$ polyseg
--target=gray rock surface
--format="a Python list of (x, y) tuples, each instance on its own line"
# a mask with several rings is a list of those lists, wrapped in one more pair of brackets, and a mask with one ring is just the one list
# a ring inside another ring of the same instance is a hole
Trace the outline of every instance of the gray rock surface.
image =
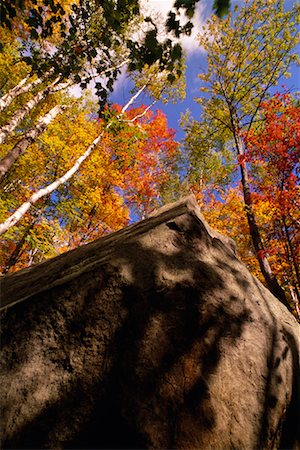
[(237, 258), (233, 242), (210, 228), (201, 215), (193, 196), (159, 210), (149, 219), (41, 264), (1, 278), (1, 377), (0, 381), (2, 448), (126, 448), (227, 450), (232, 449), (300, 449), (300, 371), (299, 367), (300, 327), (294, 318), (246, 268)]

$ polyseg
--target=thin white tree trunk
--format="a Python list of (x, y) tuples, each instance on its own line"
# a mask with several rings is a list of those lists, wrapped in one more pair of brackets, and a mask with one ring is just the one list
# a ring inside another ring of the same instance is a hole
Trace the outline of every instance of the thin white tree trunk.
[(37, 202), (41, 198), (51, 193), (71, 178), (79, 168), (82, 164), (92, 152), (101, 139), (103, 131), (93, 142), (88, 148), (83, 155), (80, 156), (70, 170), (66, 172), (63, 176), (57, 179), (57, 180), (46, 187), (41, 189), (35, 193), (19, 208), (5, 221), (0, 225), (0, 235), (7, 231), (7, 230), (13, 226), (20, 220), (33, 204)]
[[(30, 74), (19, 82), (15, 87), (5, 94), (0, 98), (0, 112), (7, 108), (15, 98), (19, 97), (18, 96), (28, 92), (43, 82), (50, 76), (53, 71), (46, 72), (46, 74), (27, 84), (26, 84), (32, 75)], [(129, 58), (127, 58), (118, 65), (110, 69), (103, 71), (103, 75), (112, 71), (123, 67), (129, 62)], [(57, 84), (57, 87), (52, 91), (55, 92), (70, 86), (75, 81), (70, 80), (64, 84), (66, 86), (59, 88)]]
[(11, 134), (22, 121), (33, 109), (35, 107), (51, 92), (55, 89), (55, 92), (62, 89), (66, 88), (66, 83), (62, 82), (62, 83), (57, 84), (59, 80), (59, 77), (48, 86), (41, 91), (36, 94), (33, 98), (28, 101), (26, 105), (25, 105), (17, 111), (15, 113), (9, 123), (4, 126), (0, 129), (0, 144), (4, 143), (9, 135)]
[[(101, 132), (98, 136), (87, 149), (76, 161), (74, 165), (61, 177), (46, 187), (41, 189), (33, 194), (29, 199), (25, 202), (8, 218), (0, 225), (0, 236), (7, 231), (19, 221), (30, 208), (36, 202), (43, 197), (50, 194), (60, 186), (70, 179), (77, 171), (84, 161), (88, 158), (102, 138), (104, 132), (110, 128), (111, 124), (109, 122), (104, 131)], [(118, 115), (120, 120), (122, 116), (136, 98), (142, 93), (146, 86), (143, 86), (128, 102), (122, 109), (122, 113)], [(141, 116), (138, 114), (137, 118)], [(145, 112), (148, 110), (145, 108)]]
[(29, 79), (31, 75), (29, 74), (24, 78), (19, 82), (19, 83), (0, 98), (0, 112), (4, 110), (13, 100), (13, 99), (17, 97), (19, 92), (20, 92), (25, 88), (24, 84), (25, 85)]
[(66, 105), (57, 105), (48, 112), (48, 113), (38, 120), (37, 124), (30, 129), (22, 138), (8, 153), (5, 157), (0, 160), (0, 182), (2, 179), (19, 157), (24, 154), (27, 149), (34, 141), (48, 126), (54, 119), (57, 115), (61, 113), (66, 109)]
[(125, 113), (125, 112), (133, 103), (145, 89), (147, 86), (145, 83), (129, 100), (126, 105), (122, 108), (121, 115)]
[(38, 78), (30, 83), (26, 84), (30, 77), (31, 77), (30, 73), (27, 77), (20, 81), (20, 83), (13, 88), (11, 90), (1, 97), (0, 102), (0, 112), (7, 108), (15, 98), (16, 98), (20, 95), (28, 92), (40, 84), (46, 79), (49, 74), (49, 72), (42, 77)]
[(52, 90), (51, 88), (51, 93), (55, 93), (56, 92), (61, 91), (67, 88), (73, 84), (74, 84), (74, 81), (71, 79), (65, 82), (62, 82), (53, 86)]

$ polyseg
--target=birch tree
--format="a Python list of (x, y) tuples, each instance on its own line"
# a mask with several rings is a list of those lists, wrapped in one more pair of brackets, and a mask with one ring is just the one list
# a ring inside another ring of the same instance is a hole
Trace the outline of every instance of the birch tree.
[[(75, 177), (95, 154), (97, 149), (103, 145), (103, 132), (107, 133), (115, 122), (134, 126), (136, 122), (146, 116), (155, 102), (169, 89), (168, 97), (176, 95), (177, 85), (183, 71), (179, 46), (168, 39), (159, 43), (155, 24), (150, 20), (142, 42), (133, 42), (132, 33), (140, 20), (137, 2), (121, 2), (116, 10), (111, 2), (104, 2), (101, 6), (95, 1), (82, 1), (79, 5), (75, 3), (67, 14), (62, 14), (62, 19), (56, 26), (54, 21), (47, 25), (41, 21), (37, 27), (39, 13), (43, 22), (48, 13), (43, 16), (41, 9), (45, 6), (38, 1), (39, 5), (35, 2), (32, 10), (28, 9), (30, 14), (17, 25), (23, 44), (23, 60), (28, 64), (30, 77), (18, 80), (18, 85), (5, 92), (2, 104), (5, 121), (0, 131), (0, 138), (4, 144), (1, 148), (3, 168), (2, 186), (9, 199), (6, 210), (1, 203), (3, 225), (2, 232), (8, 231), (7, 237), (19, 232), (13, 225), (18, 224), (20, 232), (19, 241), (12, 253), (12, 257), (5, 269), (15, 261), (24, 245), (41, 225), (44, 212), (49, 208), (51, 193), (66, 189), (74, 183)], [(60, 89), (65, 89), (70, 82), (78, 83), (83, 90), (93, 81), (96, 93), (100, 99), (100, 112), (107, 116), (107, 99), (121, 68), (126, 64), (136, 83), (136, 93), (119, 113), (117, 119), (113, 113), (112, 122), (107, 120), (101, 131), (72, 161), (72, 167), (67, 167), (65, 148), (59, 148), (49, 174), (38, 173), (37, 180), (30, 181), (24, 161), (29, 161), (39, 169), (48, 149), (40, 144), (51, 127), (57, 121), (45, 119), (45, 111), (49, 111), (49, 106), (57, 112), (62, 103), (53, 104), (53, 95)], [(133, 102), (145, 91), (153, 98), (153, 102), (138, 111), (136, 116), (125, 117), (128, 108), (133, 106)], [(20, 194), (16, 197), (13, 193), (19, 190)], [(114, 192), (113, 187), (108, 187), (110, 193)], [(110, 198), (122, 198), (113, 194)], [(55, 26), (55, 34), (50, 30)], [(58, 211), (52, 214), (58, 217)], [(138, 142), (139, 136), (133, 139)], [(108, 180), (108, 185), (113, 182)]]
[[(0, 225), (0, 235), (4, 233), (17, 224), (30, 208), (34, 204), (43, 197), (48, 196), (54, 191), (73, 177), (85, 160), (91, 155), (102, 139), (104, 132), (110, 129), (112, 125), (116, 120), (122, 122), (124, 114), (128, 109), (144, 91), (147, 87), (147, 85), (143, 85), (128, 101), (123, 107), (117, 117), (108, 121), (107, 125), (93, 141), (79, 158), (77, 158), (71, 168), (53, 182), (41, 189), (40, 189), (30, 196), (30, 198), (26, 201)], [(131, 118), (130, 121), (132, 123), (141, 118), (147, 112), (149, 108), (145, 106), (144, 110), (135, 117)]]
[[(96, 120), (87, 120), (83, 111), (77, 116), (76, 109), (62, 116), (60, 122), (52, 123), (47, 131), (19, 161), (17, 166), (9, 175), (4, 186), (2, 199), (6, 202), (6, 207), (0, 203), (0, 217), (5, 219), (13, 208), (18, 209), (17, 205), (25, 201), (24, 207), (31, 205), (18, 223), (1, 236), (0, 261), (4, 272), (21, 268), (29, 264), (77, 246), (127, 225), (129, 218), (129, 209), (138, 207), (140, 213), (144, 214), (158, 205), (161, 186), (165, 184), (173, 175), (178, 145), (174, 140), (174, 131), (168, 128), (165, 116), (160, 112), (153, 113), (147, 106), (134, 107), (133, 96), (123, 108), (117, 104), (113, 111), (107, 111), (107, 117), (100, 123)], [(20, 184), (13, 185), (16, 172), (20, 178)], [(84, 146), (90, 141), (92, 145)], [(19, 208), (19, 213), (25, 211)]]
[(29, 74), (18, 83), (15, 87), (10, 90), (0, 98), (0, 112), (4, 110), (9, 107), (14, 100), (21, 95), (31, 91), (37, 86), (44, 82), (45, 78), (46, 80), (50, 74), (50, 72), (41, 76), (30, 82), (28, 82), (32, 74)]
[(4, 157), (0, 161), (0, 183), (3, 178), (20, 156), (22, 156), (27, 149), (48, 126), (54, 119), (66, 109), (66, 105), (56, 105), (45, 115), (39, 119), (36, 125), (32, 127), (29, 131), (25, 133), (22, 137)]
[[(19, 125), (32, 111), (37, 105), (41, 102), (53, 91), (56, 86), (56, 92), (60, 85), (56, 84), (60, 81), (58, 76), (52, 83), (40, 91), (35, 95), (23, 106), (17, 111), (13, 115), (9, 122), (0, 129), (0, 144), (4, 144), (7, 139)], [(60, 86), (61, 88), (65, 88), (65, 83), (61, 83)]]

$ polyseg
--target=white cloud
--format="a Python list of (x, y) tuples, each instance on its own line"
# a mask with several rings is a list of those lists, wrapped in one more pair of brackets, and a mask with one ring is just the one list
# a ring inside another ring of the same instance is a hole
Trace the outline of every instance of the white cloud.
[[(203, 52), (205, 51), (199, 46), (197, 37), (205, 22), (205, 17), (211, 8), (207, 5), (207, 1), (203, 0), (197, 4), (193, 20), (194, 27), (191, 36), (186, 36), (180, 39), (180, 41), (189, 58), (193, 54)], [(144, 16), (148, 15), (152, 17), (156, 24), (160, 24), (159, 29), (159, 35), (160, 39), (165, 39), (167, 35), (164, 25), (166, 21), (169, 12), (172, 8), (175, 0), (141, 0), (141, 11)], [(120, 95), (122, 92), (128, 92), (132, 83), (130, 81), (126, 72), (126, 68), (123, 68), (114, 86), (114, 94)], [(134, 39), (140, 39), (139, 32), (135, 32)], [(143, 36), (145, 29), (140, 30), (141, 36)], [(184, 16), (182, 19), (184, 24), (187, 19)], [(174, 40), (173, 36), (169, 37)]]
[(72, 86), (68, 89), (68, 93), (72, 96), (76, 98), (80, 98), (82, 95), (82, 90), (79, 85), (80, 84), (76, 84)]
[[(204, 13), (207, 6), (204, 1), (197, 3), (195, 13), (193, 18), (193, 22), (194, 26), (191, 36), (185, 36), (180, 39), (182, 45), (188, 56), (195, 52), (199, 52), (203, 51), (199, 46), (197, 36), (201, 29), (204, 24)], [(166, 33), (163, 26), (167, 18), (168, 12), (171, 10), (175, 0), (142, 0), (141, 5), (142, 12), (146, 15), (150, 15), (157, 19), (160, 19), (162, 25), (160, 30), (160, 34), (162, 38), (166, 38)], [(182, 23), (185, 23), (186, 19), (182, 13)]]
[[(205, 51), (199, 46), (197, 37), (205, 22), (205, 18), (209, 9), (211, 9), (207, 2), (212, 0), (203, 0), (197, 3), (195, 13), (192, 20), (194, 25), (191, 36), (184, 36), (179, 40), (185, 50), (188, 57), (189, 57), (193, 54)], [(159, 24), (159, 36), (161, 39), (165, 39), (167, 35), (164, 25), (166, 21), (169, 12), (172, 8), (175, 0), (141, 0), (141, 11), (144, 16), (148, 15), (154, 18), (155, 23)], [(126, 72), (126, 67), (123, 67), (119, 76), (114, 86), (114, 94), (121, 95), (123, 90), (125, 100), (126, 95), (132, 84)], [(74, 85), (69, 90), (70, 94), (78, 98), (82, 96), (82, 91), (79, 85)], [(186, 22), (187, 18), (182, 14), (182, 23)], [(139, 40), (138, 31), (135, 35), (135, 38)], [(143, 36), (145, 30), (140, 30)], [(175, 40), (171, 34), (170, 39)], [(93, 88), (94, 82), (89, 86)]]
[(159, 13), (165, 18), (172, 7), (174, 2), (174, 0), (142, 0), (141, 4), (142, 12), (146, 11), (147, 12), (152, 10), (157, 12)]

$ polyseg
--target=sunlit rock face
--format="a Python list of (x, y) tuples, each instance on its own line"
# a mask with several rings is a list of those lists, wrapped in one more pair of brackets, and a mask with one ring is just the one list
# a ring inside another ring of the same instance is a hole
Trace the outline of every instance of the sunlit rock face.
[(203, 219), (192, 196), (159, 211), (152, 217), (133, 226), (36, 266), (2, 278), (1, 283), (2, 314), (1, 329), (1, 377), (0, 381), (2, 448), (47, 448), (98, 449), (102, 448), (153, 449), (300, 449), (300, 389), (299, 350), (300, 328), (293, 316), (248, 271), (236, 256), (233, 242), (212, 230)]

